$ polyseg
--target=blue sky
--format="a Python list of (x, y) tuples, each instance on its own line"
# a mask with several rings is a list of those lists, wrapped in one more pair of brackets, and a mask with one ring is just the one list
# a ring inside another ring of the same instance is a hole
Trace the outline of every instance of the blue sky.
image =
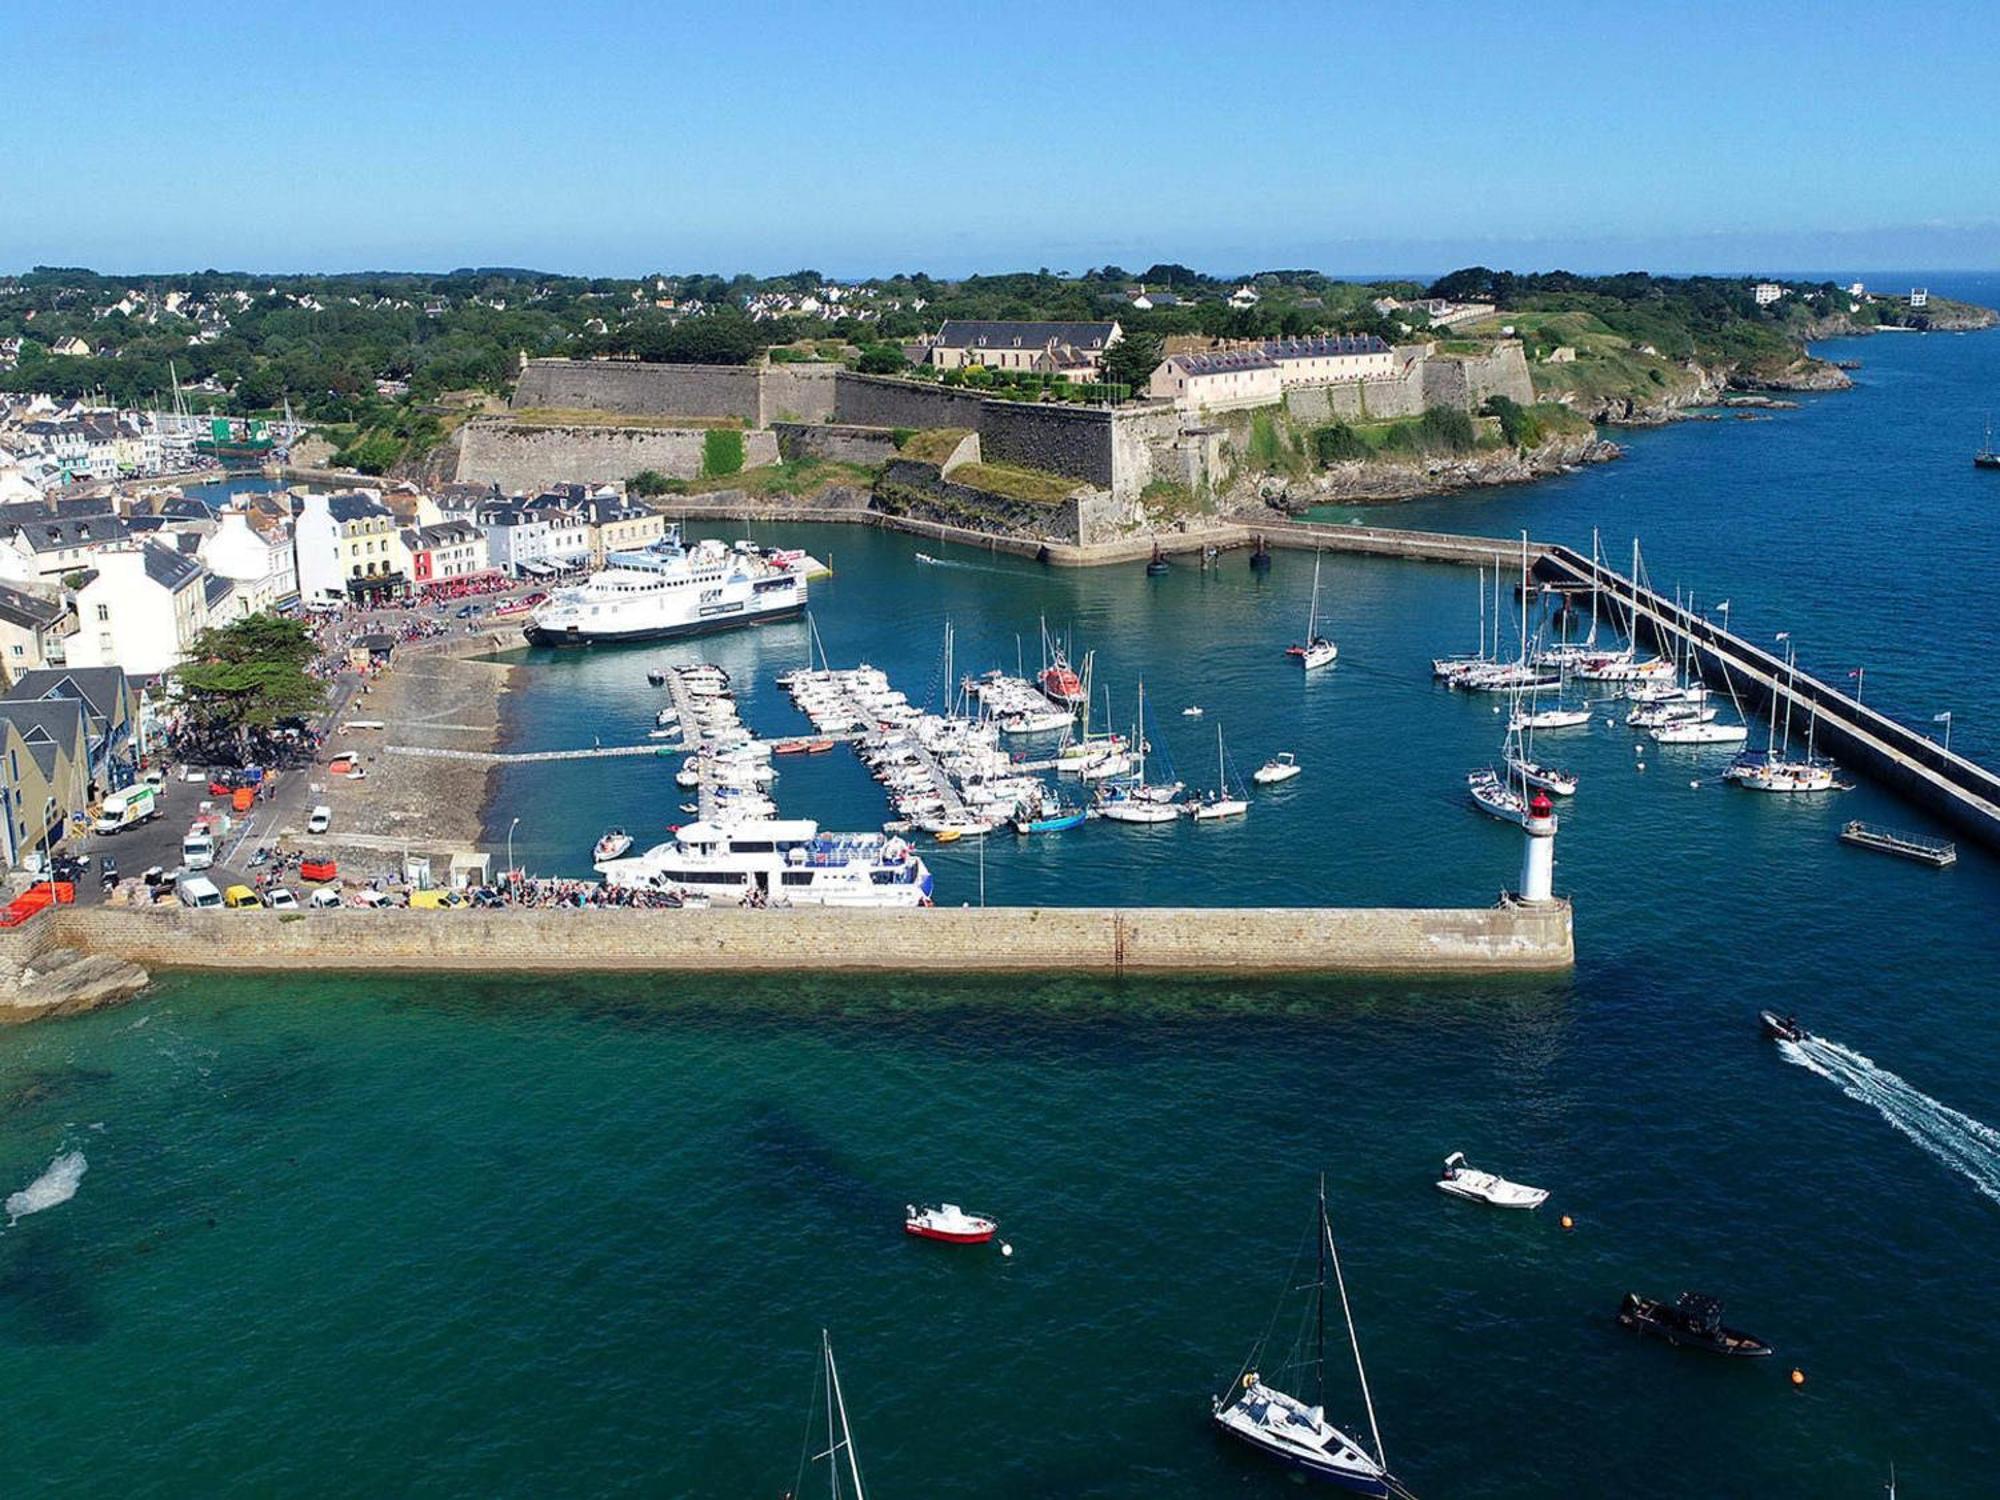
[(1437, 270), (1468, 263), (1585, 270), (2000, 267), (2000, 4), (1409, 4), (977, 3), (867, 4), (371, 3), (306, 6), (40, 5), (0, 0), (10, 120), (0, 167), (0, 268), (79, 263), (106, 270), (422, 268), (501, 264), (610, 275), (672, 270), (966, 271), (1182, 261), (1219, 272), (1301, 265), (1346, 273)]

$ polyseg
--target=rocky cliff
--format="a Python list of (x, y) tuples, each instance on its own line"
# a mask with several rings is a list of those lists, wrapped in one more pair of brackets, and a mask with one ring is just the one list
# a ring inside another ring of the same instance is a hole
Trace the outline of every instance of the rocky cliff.
[(1594, 435), (1558, 435), (1528, 450), (1498, 449), (1454, 457), (1380, 457), (1335, 464), (1311, 476), (1290, 478), (1274, 475), (1247, 476), (1222, 497), (1221, 510), (1235, 515), (1267, 508), (1293, 514), (1327, 504), (1392, 502), (1463, 489), (1530, 482), (1621, 457), (1622, 449)]

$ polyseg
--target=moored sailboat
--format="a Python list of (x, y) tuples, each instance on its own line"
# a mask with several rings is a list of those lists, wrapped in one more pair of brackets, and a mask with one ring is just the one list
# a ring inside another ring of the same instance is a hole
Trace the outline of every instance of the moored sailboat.
[[(1322, 1178), (1315, 1231), (1318, 1272), (1315, 1286), (1315, 1340), (1309, 1357), (1299, 1348), (1283, 1368), (1310, 1368), (1314, 1378), (1312, 1404), (1267, 1382), (1257, 1368), (1266, 1340), (1260, 1338), (1231, 1388), (1212, 1399), (1212, 1420), (1223, 1433), (1303, 1473), (1351, 1493), (1384, 1498), (1403, 1491), (1388, 1468), (1337, 1251), (1330, 1227)], [(1326, 1271), (1331, 1265), (1373, 1443), (1366, 1447), (1326, 1419)]]
[(1215, 820), (1246, 815), (1250, 805), (1242, 793), (1240, 777), (1233, 777), (1233, 767), (1227, 756), (1219, 724), (1217, 728), (1218, 782), (1216, 791), (1188, 800), (1187, 811), (1197, 821)]
[(1303, 644), (1295, 644), (1287, 648), (1287, 655), (1298, 661), (1304, 669), (1310, 670), (1332, 663), (1338, 656), (1337, 645), (1320, 633), (1318, 609), (1321, 563), (1320, 555), (1315, 553), (1315, 567), (1306, 638)]

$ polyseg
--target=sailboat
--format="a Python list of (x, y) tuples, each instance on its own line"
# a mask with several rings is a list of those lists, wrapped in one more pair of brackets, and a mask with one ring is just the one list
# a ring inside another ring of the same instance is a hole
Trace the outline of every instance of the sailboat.
[[(1819, 792), (1835, 788), (1835, 763), (1815, 756), (1816, 708), (1809, 712), (1806, 756), (1802, 759), (1792, 757), (1789, 744), (1792, 692), (1787, 693), (1784, 712), (1785, 720), (1782, 743), (1778, 742), (1778, 714), (1774, 682), (1766, 751), (1740, 754), (1724, 773), (1725, 778), (1747, 790), (1771, 793)], [(1795, 690), (1796, 680), (1796, 650), (1788, 645), (1786, 669)]]
[(1320, 588), (1321, 558), (1316, 551), (1315, 568), (1306, 639), (1303, 645), (1295, 644), (1287, 649), (1287, 655), (1298, 660), (1304, 669), (1309, 670), (1332, 663), (1338, 655), (1336, 644), (1320, 634), (1317, 608)]
[(1250, 805), (1243, 795), (1240, 776), (1232, 779), (1232, 769), (1225, 750), (1221, 728), (1217, 725), (1218, 773), (1217, 791), (1200, 798), (1191, 798), (1186, 805), (1189, 813), (1196, 821), (1213, 820), (1246, 815)]
[(2000, 451), (1994, 448), (1992, 425), (1989, 417), (1986, 426), (1985, 441), (1981, 449), (1977, 451), (1973, 457), (1973, 467), (2000, 470)]
[(1144, 690), (1142, 681), (1139, 685), (1137, 719), (1132, 737), (1136, 756), (1136, 769), (1131, 775), (1109, 778), (1101, 782), (1096, 793), (1096, 809), (1100, 817), (1117, 822), (1149, 824), (1172, 822), (1181, 816), (1181, 808), (1174, 800), (1183, 788), (1179, 781), (1154, 785), (1146, 781), (1146, 759), (1150, 746), (1146, 731)]
[[(822, 1329), (822, 1353), (827, 1435), (827, 1448), (810, 1456), (810, 1463), (828, 1462), (831, 1500), (866, 1500), (828, 1333)], [(802, 1453), (795, 1491), (787, 1492), (787, 1500), (791, 1500), (803, 1485), (807, 1457)], [(805, 1449), (812, 1446), (810, 1427)]]
[[(1315, 1341), (1310, 1361), (1296, 1357), (1304, 1352), (1297, 1348), (1285, 1368), (1310, 1365), (1315, 1379), (1313, 1404), (1266, 1383), (1257, 1366), (1265, 1341), (1260, 1338), (1230, 1389), (1212, 1400), (1212, 1420), (1227, 1435), (1316, 1479), (1355, 1494), (1384, 1497), (1406, 1493), (1388, 1469), (1336, 1248), (1331, 1232), (1323, 1177), (1320, 1184), (1316, 1230), (1318, 1273), (1315, 1284)], [(1331, 1264), (1372, 1439), (1372, 1450), (1326, 1421), (1326, 1299), (1327, 1265)]]

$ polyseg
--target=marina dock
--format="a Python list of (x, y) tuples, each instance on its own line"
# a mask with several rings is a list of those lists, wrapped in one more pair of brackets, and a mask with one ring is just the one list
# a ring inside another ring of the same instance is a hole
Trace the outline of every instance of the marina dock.
[(1863, 772), (1993, 849), (2000, 850), (2000, 776), (1804, 671), (1795, 671), (1784, 660), (1607, 567), (1562, 546), (1533, 548), (1529, 552), (1537, 576), (1569, 592), (1588, 592), (1593, 582), (1613, 613), (1627, 616), (1652, 647), (1667, 655), (1686, 652), (1705, 682), (1732, 692), (1745, 707), (1783, 714), (1788, 708), (1800, 724), (1812, 715), (1818, 745), (1847, 769)]

